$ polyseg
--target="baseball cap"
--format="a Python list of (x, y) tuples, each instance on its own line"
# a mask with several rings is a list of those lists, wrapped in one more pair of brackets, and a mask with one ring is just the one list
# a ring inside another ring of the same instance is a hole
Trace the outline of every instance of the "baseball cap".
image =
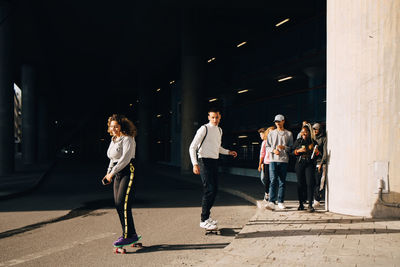
[(275, 116), (274, 122), (278, 121), (282, 121), (285, 120), (284, 116), (280, 114), (279, 114)]
[(321, 127), (322, 126), (318, 123), (316, 123), (311, 127), (314, 129), (320, 129)]

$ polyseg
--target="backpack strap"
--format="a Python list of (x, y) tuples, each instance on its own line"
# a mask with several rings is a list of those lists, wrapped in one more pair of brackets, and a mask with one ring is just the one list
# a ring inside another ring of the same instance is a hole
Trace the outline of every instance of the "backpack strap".
[(208, 129), (206, 124), (202, 125), (205, 127), (206, 131), (206, 133), (203, 138), (201, 143), (200, 144), (198, 148), (198, 151), (200, 149), (208, 133)]

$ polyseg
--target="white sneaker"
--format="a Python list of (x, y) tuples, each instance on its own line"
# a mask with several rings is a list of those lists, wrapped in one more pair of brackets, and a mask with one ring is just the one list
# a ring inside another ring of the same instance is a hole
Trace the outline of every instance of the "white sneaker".
[(207, 230), (213, 230), (217, 229), (217, 226), (209, 223), (207, 219), (206, 221), (202, 222), (200, 222), (200, 227), (203, 228)]
[(205, 221), (209, 221), (207, 222), (213, 225), (217, 225), (218, 223), (218, 221), (213, 219), (210, 217)]
[(265, 208), (270, 210), (274, 210), (275, 208), (275, 204), (272, 202), (267, 202), (269, 203), (265, 205)]
[(320, 202), (315, 200), (314, 199), (313, 206), (315, 207), (319, 207), (320, 206)]
[(278, 208), (281, 209), (286, 209), (286, 206), (282, 203), (278, 203)]

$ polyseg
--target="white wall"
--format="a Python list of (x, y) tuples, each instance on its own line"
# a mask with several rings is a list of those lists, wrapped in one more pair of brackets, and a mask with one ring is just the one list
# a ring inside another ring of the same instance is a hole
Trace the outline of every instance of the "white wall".
[(373, 161), (389, 161), (389, 181), (390, 193), (384, 195), (384, 200), (391, 202), (400, 202), (400, 0), (327, 0), (327, 120), (329, 163), (329, 194), (328, 198), (330, 211), (346, 214), (383, 217), (400, 216), (400, 208), (387, 208), (376, 204), (378, 195), (373, 193), (378, 185), (373, 173)]

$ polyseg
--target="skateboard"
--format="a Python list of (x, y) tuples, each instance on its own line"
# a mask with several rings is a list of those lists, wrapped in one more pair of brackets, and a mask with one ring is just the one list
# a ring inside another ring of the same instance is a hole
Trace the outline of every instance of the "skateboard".
[(217, 228), (215, 229), (205, 229), (205, 235), (214, 234), (216, 235), (221, 234), (219, 229)]
[(141, 248), (143, 247), (143, 246), (141, 242), (138, 241), (140, 241), (142, 237), (139, 234), (137, 241), (127, 245), (119, 246), (115, 246), (115, 253), (118, 254), (126, 254), (126, 249), (123, 247), (128, 246), (134, 247)]

